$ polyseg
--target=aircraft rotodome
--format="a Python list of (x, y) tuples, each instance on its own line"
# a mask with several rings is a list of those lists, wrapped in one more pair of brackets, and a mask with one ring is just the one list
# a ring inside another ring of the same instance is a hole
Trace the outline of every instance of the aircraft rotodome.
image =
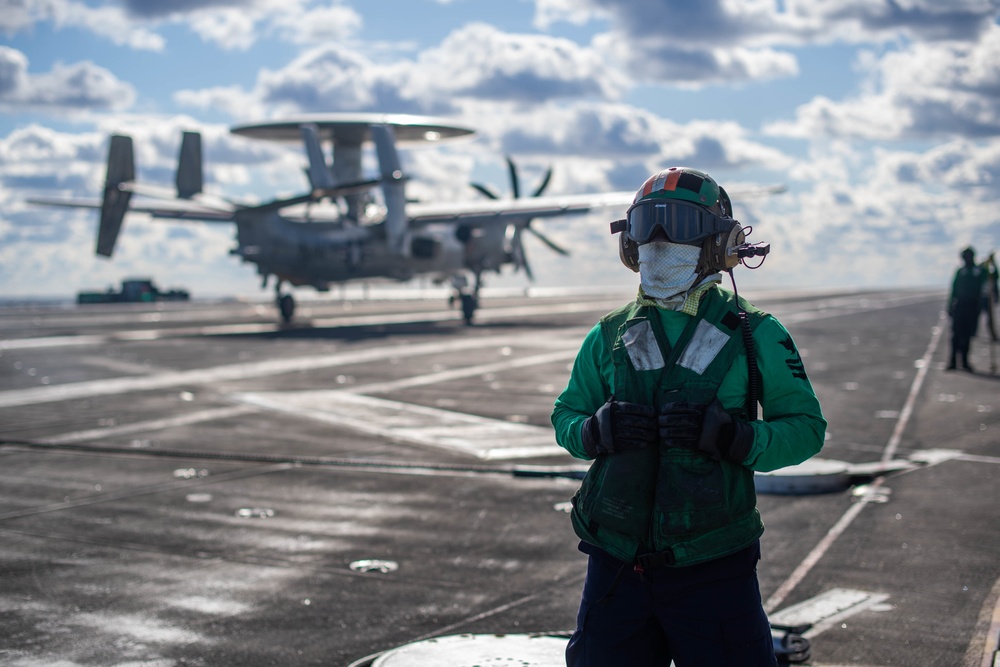
[[(511, 265), (532, 277), (521, 240), (525, 229), (558, 253), (567, 252), (529, 225), (534, 218), (583, 213), (595, 208), (631, 204), (633, 191), (552, 196), (543, 194), (551, 175), (551, 169), (530, 197), (520, 198), (517, 170), (508, 157), (514, 199), (501, 199), (486, 186), (470, 184), (488, 198), (459, 202), (409, 202), (396, 144), (433, 142), (472, 135), (475, 131), (440, 118), (393, 114), (319, 114), (232, 127), (231, 133), (253, 139), (302, 142), (308, 161), (309, 191), (301, 195), (256, 204), (242, 203), (203, 192), (201, 136), (198, 132), (183, 132), (174, 189), (136, 182), (132, 137), (111, 135), (104, 193), (102, 200), (33, 198), (31, 204), (100, 209), (96, 254), (111, 258), (126, 212), (135, 211), (157, 218), (236, 224), (236, 247), (229, 252), (256, 266), (264, 288), (274, 275), (276, 300), (284, 322), (293, 318), (295, 303), (291, 294), (282, 292), (283, 285), (310, 286), (324, 292), (336, 283), (383, 278), (404, 281), (423, 275), (438, 281), (451, 280), (461, 301), (464, 319), (469, 324), (477, 307), (483, 273)], [(362, 148), (374, 144), (380, 174), (367, 180), (362, 172)], [(375, 189), (381, 190), (381, 205), (373, 197)], [(467, 287), (469, 273), (473, 278), (471, 289)]]

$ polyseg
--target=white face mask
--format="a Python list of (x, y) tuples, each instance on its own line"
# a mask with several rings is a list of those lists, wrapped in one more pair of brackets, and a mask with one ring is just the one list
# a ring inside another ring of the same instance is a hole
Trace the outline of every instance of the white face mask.
[(694, 285), (697, 275), (697, 267), (701, 251), (700, 247), (666, 242), (651, 242), (638, 246), (639, 269), (642, 291), (647, 296), (660, 301), (683, 303), (686, 294)]

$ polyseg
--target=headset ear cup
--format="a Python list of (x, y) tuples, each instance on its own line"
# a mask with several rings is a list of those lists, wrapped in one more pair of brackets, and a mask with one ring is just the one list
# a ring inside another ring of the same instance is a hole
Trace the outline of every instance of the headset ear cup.
[(745, 234), (738, 222), (734, 221), (733, 227), (729, 231), (710, 236), (703, 241), (702, 252), (702, 262), (710, 274), (735, 268), (740, 262), (738, 255), (729, 251), (745, 242)]
[(727, 268), (730, 269), (734, 268), (740, 264), (740, 258), (736, 252), (731, 252), (738, 246), (743, 245), (746, 241), (746, 236), (742, 226), (737, 221), (733, 229), (730, 233), (725, 245), (725, 249), (724, 256)]
[(639, 272), (638, 251), (638, 246), (624, 231), (619, 234), (619, 255), (623, 264), (634, 272)]

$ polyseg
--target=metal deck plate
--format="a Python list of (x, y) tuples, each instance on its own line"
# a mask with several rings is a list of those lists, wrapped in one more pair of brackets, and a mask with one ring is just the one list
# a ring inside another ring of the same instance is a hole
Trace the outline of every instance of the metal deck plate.
[(520, 667), (559, 667), (565, 664), (565, 652), (568, 639), (563, 637), (523, 635), (455, 635), (426, 640), (402, 646), (387, 652), (373, 662), (371, 667), (469, 667), (493, 665), (516, 665)]
[(755, 474), (755, 486), (758, 493), (783, 494), (804, 494), (833, 492), (847, 489), (851, 483), (848, 464), (844, 462), (815, 458), (795, 466), (791, 466), (770, 472)]

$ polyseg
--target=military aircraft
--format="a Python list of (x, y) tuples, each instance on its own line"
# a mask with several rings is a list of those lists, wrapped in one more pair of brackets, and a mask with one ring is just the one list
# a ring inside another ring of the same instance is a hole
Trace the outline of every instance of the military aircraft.
[[(283, 285), (311, 286), (322, 292), (342, 282), (383, 278), (404, 281), (423, 275), (438, 281), (452, 280), (466, 323), (472, 322), (484, 273), (510, 265), (532, 277), (523, 246), (523, 232), (533, 233), (556, 252), (567, 252), (530, 226), (535, 218), (587, 212), (596, 207), (628, 205), (634, 193), (618, 192), (543, 197), (551, 169), (530, 197), (520, 198), (517, 170), (508, 157), (514, 198), (501, 198), (488, 186), (469, 184), (487, 197), (462, 202), (428, 203), (409, 201), (405, 191), (407, 177), (402, 170), (396, 144), (430, 142), (471, 135), (474, 130), (432, 117), (389, 114), (323, 114), (232, 127), (231, 133), (255, 139), (302, 142), (307, 159), (308, 192), (259, 204), (243, 203), (203, 192), (201, 136), (196, 132), (183, 132), (174, 189), (136, 182), (132, 138), (122, 135), (111, 136), (103, 200), (35, 198), (28, 201), (36, 204), (100, 209), (96, 254), (111, 258), (126, 212), (135, 211), (157, 218), (236, 224), (236, 245), (230, 253), (256, 266), (265, 289), (270, 277), (275, 276), (275, 297), (283, 322), (291, 321), (296, 307), (292, 294), (283, 292)], [(376, 178), (363, 178), (362, 149), (374, 144), (379, 170)]]

